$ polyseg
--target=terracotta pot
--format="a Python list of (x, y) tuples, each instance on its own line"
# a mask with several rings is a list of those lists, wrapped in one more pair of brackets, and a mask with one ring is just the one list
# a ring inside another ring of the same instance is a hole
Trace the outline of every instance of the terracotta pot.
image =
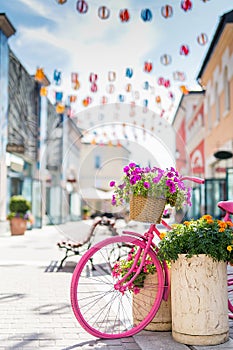
[(172, 334), (174, 339), (178, 342), (191, 345), (202, 345), (206, 346), (215, 345), (226, 342), (229, 338), (228, 307), (227, 303), (228, 299), (227, 288), (227, 274), (226, 263), (222, 261), (218, 262), (209, 257), (204, 254), (196, 255), (190, 258), (186, 258), (182, 253), (177, 260), (171, 264), (171, 288), (172, 310)]
[[(143, 320), (146, 314), (147, 315), (153, 304), (155, 295), (157, 292), (158, 285), (157, 278), (157, 273), (147, 275), (144, 282), (144, 286), (138, 294), (133, 294), (133, 315), (134, 323), (137, 324)], [(167, 301), (162, 300), (160, 307), (155, 316), (152, 320), (145, 328), (146, 330), (155, 331), (170, 331), (172, 323), (171, 314), (171, 296), (170, 293)], [(150, 287), (153, 286), (153, 288)]]
[(23, 235), (25, 232), (27, 228), (27, 220), (23, 219), (24, 218), (19, 218), (15, 217), (10, 220), (10, 223), (11, 235)]

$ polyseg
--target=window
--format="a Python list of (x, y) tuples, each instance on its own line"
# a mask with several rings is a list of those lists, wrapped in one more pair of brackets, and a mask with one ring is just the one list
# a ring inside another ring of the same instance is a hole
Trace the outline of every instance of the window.
[(216, 81), (215, 86), (215, 99), (216, 115), (216, 123), (219, 123), (220, 119), (220, 106), (219, 101), (218, 88), (218, 84)]
[(95, 158), (95, 168), (98, 169), (100, 168), (101, 164), (101, 160), (99, 155), (96, 155)]
[(225, 66), (224, 71), (224, 98), (225, 96), (224, 100), (224, 104), (226, 105), (224, 105), (225, 109), (226, 112), (230, 110), (230, 87), (228, 79), (228, 67)]
[(208, 96), (207, 104), (207, 108), (208, 124), (208, 130), (211, 130), (212, 126), (212, 120), (211, 120), (212, 118), (211, 111), (210, 96)]

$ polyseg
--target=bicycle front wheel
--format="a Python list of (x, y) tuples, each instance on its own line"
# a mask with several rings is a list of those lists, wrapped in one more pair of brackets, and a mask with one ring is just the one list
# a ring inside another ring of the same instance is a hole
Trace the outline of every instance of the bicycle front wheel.
[[(146, 245), (144, 241), (130, 236), (116, 236), (105, 240), (96, 244), (84, 254), (74, 271), (71, 284), (71, 302), (74, 314), (82, 327), (88, 332), (93, 335), (100, 338), (117, 338), (131, 336), (145, 328), (155, 315), (161, 303), (164, 286), (164, 276), (162, 267), (154, 251), (150, 249), (147, 256), (155, 267), (156, 283), (155, 279), (140, 290), (140, 298), (134, 298), (134, 293), (128, 290), (123, 293), (113, 288), (118, 278), (114, 277), (113, 270), (114, 265), (122, 259), (126, 259), (133, 247), (135, 252), (139, 248), (145, 249)], [(135, 320), (134, 312), (135, 308), (137, 311), (137, 319)], [(138, 313), (141, 313), (141, 317), (138, 317)], [(140, 300), (144, 300), (142, 305)]]

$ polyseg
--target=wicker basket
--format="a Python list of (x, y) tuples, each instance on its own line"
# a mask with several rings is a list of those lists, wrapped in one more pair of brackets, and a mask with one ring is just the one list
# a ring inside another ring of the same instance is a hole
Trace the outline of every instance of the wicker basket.
[(166, 199), (161, 198), (157, 198), (138, 196), (132, 196), (130, 199), (130, 220), (140, 221), (141, 222), (160, 223), (162, 217), (166, 202)]

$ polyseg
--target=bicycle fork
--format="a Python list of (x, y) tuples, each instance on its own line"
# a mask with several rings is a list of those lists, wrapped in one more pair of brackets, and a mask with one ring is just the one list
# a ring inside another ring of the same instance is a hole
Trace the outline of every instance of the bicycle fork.
[[(154, 236), (153, 232), (153, 228), (150, 228), (144, 235), (143, 237), (146, 241), (146, 247), (144, 248), (139, 248), (135, 256), (133, 264), (129, 270), (124, 276), (124, 277), (117, 281), (117, 282), (114, 286), (115, 290), (119, 290), (124, 296), (124, 292), (129, 288), (140, 273), (142, 270), (145, 263), (146, 257), (152, 243)], [(137, 271), (135, 273), (135, 269), (141, 256), (142, 251), (144, 251), (142, 257), (139, 267), (137, 267)], [(127, 282), (126, 283), (126, 279), (133, 273), (134, 273), (133, 277)]]

